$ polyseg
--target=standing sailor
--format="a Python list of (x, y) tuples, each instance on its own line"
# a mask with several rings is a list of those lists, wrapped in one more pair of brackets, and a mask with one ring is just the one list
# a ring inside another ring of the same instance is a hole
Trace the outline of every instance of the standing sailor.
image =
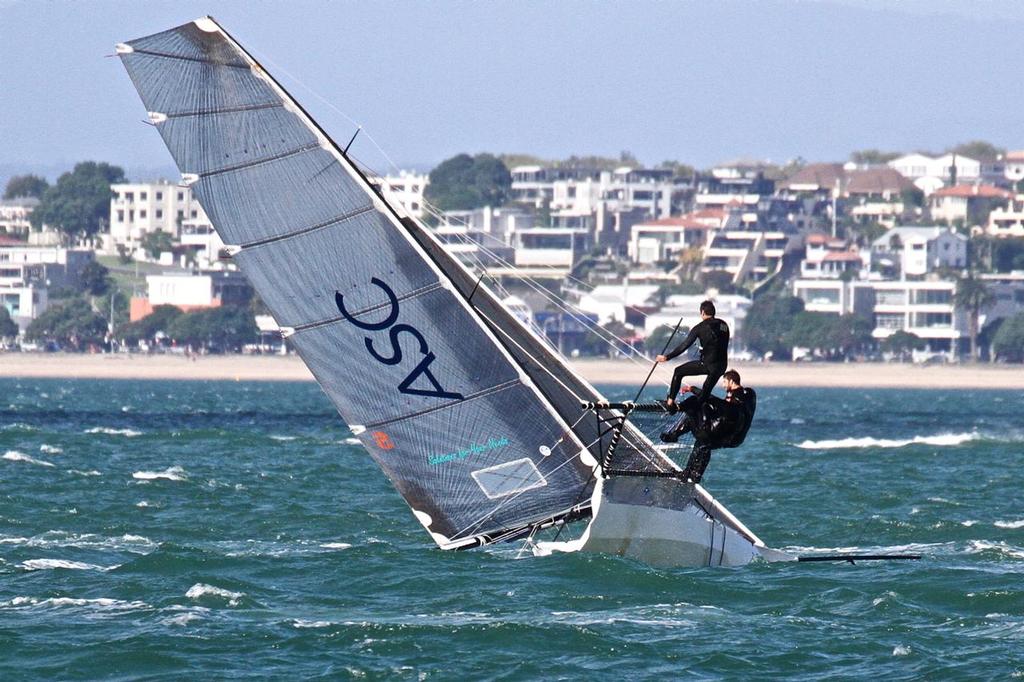
[(699, 308), (702, 321), (693, 327), (681, 344), (667, 355), (658, 355), (656, 359), (658, 363), (665, 362), (685, 352), (696, 340), (700, 341), (700, 359), (684, 363), (675, 368), (665, 405), (671, 409), (675, 409), (675, 401), (684, 376), (707, 375), (697, 400), (702, 403), (708, 399), (714, 386), (726, 371), (728, 360), (727, 355), (730, 333), (728, 325), (723, 321), (715, 317), (716, 311), (713, 301), (707, 300), (700, 304)]

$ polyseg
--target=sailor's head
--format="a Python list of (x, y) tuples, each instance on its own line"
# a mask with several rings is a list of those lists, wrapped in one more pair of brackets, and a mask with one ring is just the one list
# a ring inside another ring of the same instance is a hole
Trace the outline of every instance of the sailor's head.
[(700, 314), (702, 319), (708, 319), (714, 317), (716, 313), (716, 310), (713, 302), (709, 300), (705, 300), (699, 305)]
[(723, 380), (726, 390), (731, 392), (743, 387), (741, 385), (740, 374), (735, 370), (729, 370), (723, 374)]

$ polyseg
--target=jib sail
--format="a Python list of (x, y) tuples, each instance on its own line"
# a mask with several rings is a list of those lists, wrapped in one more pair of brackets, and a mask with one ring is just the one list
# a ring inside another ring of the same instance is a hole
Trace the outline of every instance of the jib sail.
[(119, 54), (148, 111), (187, 182), (234, 257), (333, 403), (439, 545), (448, 548), (486, 542), (576, 512), (589, 503), (593, 461), (586, 445), (514, 357), (500, 331), (477, 310), (460, 284), (386, 203), (334, 143), (248, 53), (211, 19), (206, 18), (118, 46)]

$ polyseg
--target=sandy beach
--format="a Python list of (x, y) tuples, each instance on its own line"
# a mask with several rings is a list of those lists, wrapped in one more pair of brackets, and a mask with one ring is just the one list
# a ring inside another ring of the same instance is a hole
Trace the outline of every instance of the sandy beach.
[[(0, 377), (24, 378), (214, 380), (257, 381), (312, 381), (312, 376), (297, 356), (204, 356), (191, 360), (175, 355), (0, 353)], [(927, 388), (1024, 389), (1024, 365), (918, 365), (891, 363), (752, 363), (735, 365), (743, 377), (744, 383), (753, 387), (770, 387)], [(640, 385), (651, 365), (641, 361), (589, 359), (574, 362), (573, 367), (594, 384)], [(652, 384), (669, 381), (671, 367), (661, 366), (652, 379)]]

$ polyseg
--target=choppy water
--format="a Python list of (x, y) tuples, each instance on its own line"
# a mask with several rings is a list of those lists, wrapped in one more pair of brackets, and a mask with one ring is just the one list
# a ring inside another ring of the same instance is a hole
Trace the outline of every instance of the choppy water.
[(660, 570), (613, 557), (572, 555), (516, 560), (514, 549), (449, 553), (437, 550), (313, 384), (0, 380), (0, 678), (185, 678), (357, 676), (429, 679), (660, 678), (687, 675), (703, 678), (1001, 678), (1024, 674), (1024, 531), (1022, 392), (762, 390), (754, 429), (742, 449), (715, 453), (705, 481), (710, 490), (771, 545), (806, 551), (858, 546), (922, 552), (923, 562), (862, 565), (760, 564), (741, 569)]

